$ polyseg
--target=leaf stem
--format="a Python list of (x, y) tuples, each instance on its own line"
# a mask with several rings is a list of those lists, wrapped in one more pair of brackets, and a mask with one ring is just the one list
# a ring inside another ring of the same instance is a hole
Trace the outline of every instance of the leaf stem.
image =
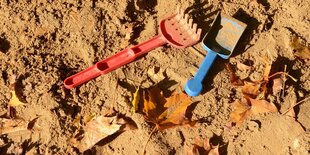
[(287, 110), (283, 113), (281, 114), (284, 115), (294, 108), (295, 106), (299, 105), (304, 102), (310, 99), (310, 95), (309, 97), (305, 98), (302, 100), (298, 102), (294, 105), (292, 106)]
[(151, 137), (155, 132), (157, 128), (156, 125), (152, 130), (144, 146), (143, 150), (142, 155), (145, 155), (146, 147)]

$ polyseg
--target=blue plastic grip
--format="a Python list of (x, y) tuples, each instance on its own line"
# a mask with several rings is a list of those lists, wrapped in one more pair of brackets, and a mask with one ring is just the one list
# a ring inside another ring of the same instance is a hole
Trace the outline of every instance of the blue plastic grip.
[(203, 88), (203, 86), (202, 84), (204, 79), (211, 67), (213, 63), (216, 58), (218, 53), (215, 52), (209, 49), (207, 49), (208, 52), (198, 70), (196, 74), (192, 79), (188, 80), (185, 86), (185, 92), (190, 96), (198, 96), (201, 92)]

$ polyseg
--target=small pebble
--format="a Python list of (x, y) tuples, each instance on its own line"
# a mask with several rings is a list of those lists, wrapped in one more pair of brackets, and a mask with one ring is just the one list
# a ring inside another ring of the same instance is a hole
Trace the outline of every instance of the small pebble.
[(248, 129), (253, 132), (254, 132), (258, 131), (259, 127), (259, 124), (257, 122), (253, 121), (249, 121), (248, 124)]

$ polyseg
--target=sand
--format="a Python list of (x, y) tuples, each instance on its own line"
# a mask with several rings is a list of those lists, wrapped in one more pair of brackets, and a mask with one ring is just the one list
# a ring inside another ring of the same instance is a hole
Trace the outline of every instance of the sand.
[(229, 60), (217, 59), (205, 80), (203, 94), (192, 98), (196, 103), (192, 108), (191, 120), (203, 120), (194, 127), (182, 126), (158, 132), (152, 136), (146, 148), (146, 154), (185, 154), (194, 142), (195, 138), (210, 138), (213, 144), (219, 144), (220, 154), (308, 154), (310, 149), (309, 140), (310, 123), (309, 118), (310, 100), (306, 101), (294, 108), (297, 117), (293, 118), (282, 114), (290, 100), (284, 97), (278, 102), (275, 95), (269, 94), (267, 100), (274, 103), (281, 112), (264, 114), (251, 117), (241, 127), (227, 130), (226, 125), (232, 110), (231, 103), (241, 98), (240, 90), (231, 85), (228, 72), (225, 68), (225, 62), (235, 65), (239, 62), (251, 65), (252, 71), (239, 71), (235, 73), (243, 79), (259, 80), (263, 73), (265, 56), (272, 62), (272, 73), (283, 71), (286, 64), (288, 74), (298, 79), (297, 83), (289, 79), (286, 84), (284, 96), (293, 96), (299, 101), (309, 96), (310, 88), (310, 62), (296, 58), (290, 44), (291, 37), (297, 36), (304, 46), (309, 46), (310, 40), (310, 4), (309, 0), (287, 0), (283, 1), (251, 0), (202, 1), (196, 0), (126, 0), (113, 1), (109, 0), (75, 1), (29, 0), (25, 1), (0, 1), (0, 8), (0, 90), (1, 114), (7, 113), (7, 105), (11, 97), (11, 84), (16, 82), (16, 93), (26, 104), (16, 108), (16, 115), (28, 121), (39, 116), (36, 125), (37, 129), (31, 132), (23, 132), (1, 135), (1, 154), (13, 153), (18, 154), (17, 148), (22, 148), (20, 152), (30, 154), (82, 154), (77, 149), (72, 147), (69, 141), (77, 130), (74, 120), (79, 116), (86, 117), (96, 114), (100, 114), (107, 109), (113, 108), (119, 113), (131, 118), (137, 125), (138, 129), (123, 132), (100, 142), (84, 154), (141, 154), (145, 143), (152, 129), (151, 125), (144, 121), (143, 115), (133, 112), (128, 104), (135, 87), (146, 89), (158, 83), (162, 78), (153, 74), (154, 70), (160, 70), (165, 78), (161, 85), (162, 90), (182, 90), (187, 80), (193, 76), (201, 63), (206, 52), (202, 50), (200, 42), (194, 46), (202, 56), (191, 48), (177, 49), (167, 45), (157, 48), (139, 59), (114, 71), (90, 81), (76, 88), (68, 90), (63, 85), (64, 79), (94, 64), (98, 61), (115, 54), (125, 48), (149, 39), (159, 34), (159, 21), (176, 11), (177, 6), (181, 6), (203, 30), (202, 35), (208, 32), (212, 21), (219, 10), (249, 25)]

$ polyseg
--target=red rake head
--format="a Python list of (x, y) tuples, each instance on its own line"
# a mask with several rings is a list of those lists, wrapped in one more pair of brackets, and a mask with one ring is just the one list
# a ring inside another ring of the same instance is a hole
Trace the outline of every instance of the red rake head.
[(197, 31), (197, 24), (193, 23), (193, 19), (189, 19), (189, 15), (184, 13), (183, 9), (178, 8), (176, 13), (169, 17), (164, 19), (160, 22), (160, 29), (161, 33), (168, 43), (174, 47), (179, 48), (184, 48), (195, 44), (199, 41), (202, 29), (201, 31), (200, 27)]

